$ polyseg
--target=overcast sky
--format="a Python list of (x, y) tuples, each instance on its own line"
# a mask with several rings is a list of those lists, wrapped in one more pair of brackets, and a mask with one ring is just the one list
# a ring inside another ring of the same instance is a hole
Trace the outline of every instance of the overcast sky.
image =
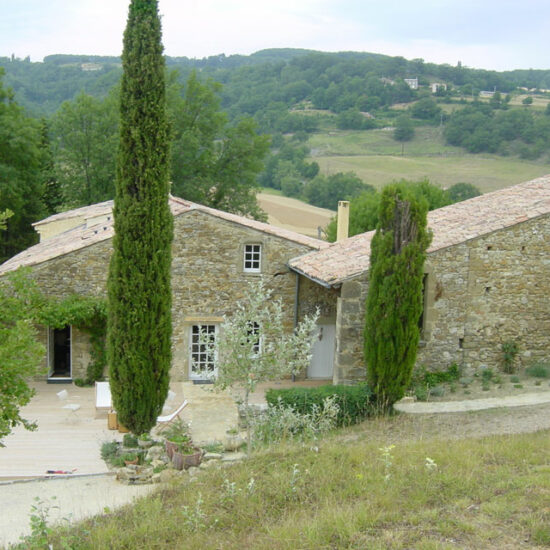
[[(460, 60), (465, 66), (501, 70), (520, 68), (549, 69), (550, 2), (545, 0), (239, 0), (159, 0), (159, 9), (163, 19), (163, 39), (166, 55), (198, 58), (219, 54), (249, 54), (262, 49), (286, 47), (333, 51), (361, 51), (403, 56), (408, 59), (421, 58), (428, 62), (456, 64)], [(41, 61), (44, 56), (57, 53), (74, 54), (120, 55), (122, 48), (122, 34), (126, 20), (128, 0), (0, 0), (0, 56), (31, 57), (31, 61)]]

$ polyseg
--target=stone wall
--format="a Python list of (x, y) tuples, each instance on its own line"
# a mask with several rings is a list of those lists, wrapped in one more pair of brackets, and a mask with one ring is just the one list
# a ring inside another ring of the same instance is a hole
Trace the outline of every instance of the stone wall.
[[(268, 286), (274, 289), (274, 296), (282, 299), (287, 325), (290, 331), (293, 326), (296, 276), (285, 267), (288, 259), (310, 251), (309, 247), (219, 218), (207, 213), (195, 210), (175, 217), (174, 240), (172, 250), (173, 324), (173, 346), (172, 377), (178, 380), (187, 379), (189, 374), (189, 332), (193, 323), (219, 323), (233, 312), (235, 302), (243, 298), (248, 282), (256, 280), (261, 275)], [(73, 294), (105, 296), (109, 261), (112, 251), (110, 239), (54, 259), (33, 267), (33, 276), (42, 290), (48, 295), (59, 298)], [(89, 344), (87, 334), (75, 330), (73, 334), (73, 377), (83, 377), (89, 360)], [(246, 273), (243, 269), (244, 244), (262, 244), (262, 273)]]
[(338, 289), (329, 289), (317, 284), (305, 277), (300, 276), (298, 305), (299, 319), (301, 319), (306, 315), (313, 315), (317, 309), (319, 312), (319, 322), (323, 323), (336, 322), (336, 309), (337, 299), (340, 293)]
[(367, 276), (361, 276), (342, 283), (341, 292), (337, 302), (336, 347), (334, 374), (333, 382), (337, 384), (349, 384), (359, 380), (366, 380), (366, 370), (363, 359), (363, 334), (365, 322), (365, 302), (368, 289)]
[[(501, 345), (507, 341), (516, 341), (521, 346), (517, 364), (525, 366), (534, 361), (550, 359), (550, 216), (545, 216), (506, 228), (455, 246), (430, 253), (425, 266), (427, 276), (423, 333), (417, 363), (433, 369), (442, 369), (455, 362), (471, 372), (482, 366), (499, 368), (502, 358)], [(334, 382), (345, 383), (364, 379), (366, 374), (362, 348), (365, 307), (368, 284), (366, 274), (343, 283), (338, 304), (337, 343)]]

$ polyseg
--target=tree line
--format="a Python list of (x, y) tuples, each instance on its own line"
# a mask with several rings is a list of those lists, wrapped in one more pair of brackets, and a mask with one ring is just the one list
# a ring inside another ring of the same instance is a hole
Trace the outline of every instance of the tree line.
[[(50, 120), (31, 118), (15, 101), (13, 92), (3, 85), (0, 72), (0, 213), (9, 208), (14, 214), (7, 220), (7, 229), (0, 236), (0, 262), (5, 260), (36, 242), (37, 238), (31, 224), (48, 215), (64, 210), (112, 199), (115, 194), (116, 155), (119, 137), (119, 86), (115, 86), (103, 100), (81, 91), (73, 101), (65, 101)], [(257, 176), (263, 167), (263, 159), (269, 148), (269, 136), (258, 134), (254, 119), (247, 117), (231, 122), (220, 107), (219, 84), (209, 79), (201, 83), (193, 71), (183, 85), (174, 73), (170, 74), (166, 89), (171, 142), (170, 173), (173, 194), (217, 208), (263, 220), (265, 215), (258, 207), (255, 195), (259, 187)]]
[[(427, 63), (420, 59), (408, 60), (379, 54), (352, 52), (328, 53), (305, 50), (283, 49), (272, 49), (257, 52), (249, 56), (237, 55), (219, 55), (201, 59), (191, 59), (184, 57), (165, 57), (168, 69), (178, 69), (183, 83), (195, 69), (206, 79), (211, 78), (223, 84), (222, 105), (232, 119), (244, 115), (270, 119), (266, 114), (283, 104), (287, 109), (304, 100), (310, 101), (315, 108), (326, 109), (339, 113), (351, 109), (370, 111), (397, 103), (414, 100), (417, 94), (404, 83), (403, 78), (418, 78), (420, 86), (427, 85), (432, 81), (444, 82), (459, 95), (472, 96), (483, 90), (497, 90), (505, 95), (518, 87), (550, 89), (550, 70), (518, 70), (501, 72), (467, 68), (459, 63), (455, 66)], [(15, 91), (18, 102), (37, 116), (54, 114), (63, 101), (72, 99), (82, 90), (95, 97), (105, 97), (109, 91), (120, 79), (121, 63), (118, 57), (55, 55), (46, 57), (42, 63), (34, 63), (27, 59), (0, 57), (0, 65), (6, 69), (6, 82)], [(275, 131), (272, 126), (265, 131)], [(439, 93), (446, 95), (442, 88)]]

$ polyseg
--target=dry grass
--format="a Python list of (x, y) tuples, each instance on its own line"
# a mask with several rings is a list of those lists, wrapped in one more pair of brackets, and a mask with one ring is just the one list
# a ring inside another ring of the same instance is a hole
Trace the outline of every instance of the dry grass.
[(318, 227), (324, 228), (335, 214), (333, 211), (313, 206), (296, 199), (263, 192), (256, 195), (260, 206), (268, 215), (268, 220), (270, 224), (314, 237), (318, 236)]
[[(355, 428), (341, 431), (323, 441), (305, 445), (283, 445), (257, 454), (248, 462), (228, 468), (206, 470), (195, 482), (177, 484), (117, 513), (98, 518), (58, 536), (53, 544), (58, 547), (62, 537), (74, 548), (102, 548), (271, 549), (348, 549), (542, 548), (550, 546), (550, 439), (548, 431), (533, 434), (460, 439), (440, 438), (434, 420), (399, 416), (369, 421)], [(395, 444), (386, 454), (380, 448)], [(426, 467), (429, 457), (437, 466)]]

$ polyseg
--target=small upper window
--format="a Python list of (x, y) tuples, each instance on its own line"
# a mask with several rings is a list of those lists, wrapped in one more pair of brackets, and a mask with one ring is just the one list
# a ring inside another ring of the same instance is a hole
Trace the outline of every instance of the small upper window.
[(261, 272), (261, 244), (246, 244), (244, 250), (244, 272)]

